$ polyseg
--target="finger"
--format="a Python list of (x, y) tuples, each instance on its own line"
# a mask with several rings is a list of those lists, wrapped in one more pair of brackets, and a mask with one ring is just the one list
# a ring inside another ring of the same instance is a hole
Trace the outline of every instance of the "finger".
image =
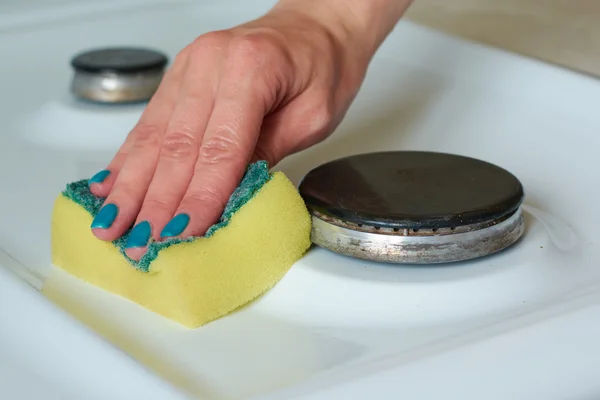
[[(265, 118), (259, 138), (252, 158), (253, 162), (263, 160), (268, 162), (269, 166), (273, 167), (286, 157), (294, 153), (299, 152), (316, 144), (326, 138), (331, 131), (332, 119), (326, 111), (326, 107), (314, 107), (318, 103), (314, 101), (307, 102), (300, 98), (273, 114)], [(302, 103), (310, 105), (302, 107)]]
[(281, 124), (275, 119), (277, 115), (266, 117), (263, 123), (262, 128), (253, 153), (251, 158), (251, 162), (266, 161), (270, 168), (274, 166), (286, 156), (290, 149), (294, 134), (289, 129), (285, 132), (279, 129)]
[(107, 197), (114, 183), (119, 172), (123, 165), (132, 145), (133, 140), (130, 132), (116, 154), (108, 165), (106, 169), (98, 172), (87, 181), (91, 192), (96, 196), (103, 198)]
[(180, 236), (185, 237), (203, 235), (209, 227), (219, 219), (229, 198), (242, 178), (257, 140), (266, 108), (265, 103), (252, 85), (257, 83), (252, 79), (248, 79), (242, 84), (237, 84), (233, 81), (223, 82), (217, 96), (217, 100), (201, 145), (192, 180), (173, 220), (167, 225), (162, 233), (164, 237)]
[[(131, 150), (137, 134), (134, 127), (130, 132), (116, 154), (112, 159), (105, 170), (100, 171), (90, 178), (88, 182), (91, 191), (94, 195), (104, 198), (108, 196), (116, 181), (118, 175), (124, 164), (127, 157)], [(172, 96), (177, 94), (178, 88), (171, 83), (177, 80), (180, 67), (179, 65), (175, 65), (167, 71), (155, 93), (150, 100), (136, 125), (153, 125), (152, 118), (159, 110)]]
[(137, 215), (154, 172), (160, 148), (160, 142), (174, 108), (177, 97), (181, 87), (181, 78), (187, 65), (184, 60), (176, 60), (169, 76), (165, 79), (160, 92), (152, 101), (152, 107), (148, 107), (131, 133), (131, 144), (109, 194), (105, 200), (104, 205), (92, 223), (91, 228), (95, 236), (102, 240), (111, 241), (117, 239), (130, 228)]
[(184, 80), (185, 84), (166, 131), (160, 152), (157, 167), (133, 229), (126, 246), (126, 252), (129, 257), (135, 260), (140, 259), (145, 252), (150, 239), (159, 240), (161, 231), (174, 214), (188, 188), (194, 172), (194, 167), (198, 157), (199, 149), (214, 104), (216, 75), (208, 69), (198, 65), (189, 67), (189, 73)]

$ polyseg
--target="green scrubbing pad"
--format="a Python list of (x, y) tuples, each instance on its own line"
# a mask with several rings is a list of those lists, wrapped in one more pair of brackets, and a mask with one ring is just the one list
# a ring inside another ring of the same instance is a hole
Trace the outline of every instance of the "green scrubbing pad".
[[(270, 180), (271, 176), (269, 172), (268, 165), (265, 161), (259, 161), (249, 166), (241, 182), (234, 192), (230, 197), (222, 215), (218, 222), (209, 228), (204, 236), (206, 238), (210, 237), (219, 229), (226, 226), (230, 220), (232, 216), (262, 188), (264, 184)], [(184, 239), (174, 238), (159, 242), (152, 242), (148, 245), (148, 249), (144, 256), (138, 261), (133, 260), (128, 257), (125, 252), (125, 245), (131, 232), (131, 228), (120, 238), (112, 242), (130, 263), (141, 271), (148, 272), (151, 263), (157, 256), (159, 251), (174, 244), (193, 241), (195, 238)], [(63, 193), (67, 198), (80, 205), (92, 215), (95, 216), (102, 207), (104, 199), (97, 197), (91, 193), (87, 180), (81, 180), (68, 184)]]

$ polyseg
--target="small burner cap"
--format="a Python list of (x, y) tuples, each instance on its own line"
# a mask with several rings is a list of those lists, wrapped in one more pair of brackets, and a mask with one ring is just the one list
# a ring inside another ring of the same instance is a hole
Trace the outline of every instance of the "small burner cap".
[(523, 187), (518, 179), (506, 170), (487, 162), (467, 157), (443, 153), (416, 151), (399, 151), (361, 154), (335, 160), (315, 168), (304, 177), (299, 190), (313, 216), (313, 242), (337, 252), (357, 257), (385, 261), (418, 263), (445, 262), (473, 258), (494, 252), (511, 244), (523, 233), (523, 220), (520, 207), (524, 197)]
[(157, 51), (139, 48), (127, 48), (109, 48), (97, 49), (81, 53), (77, 55), (72, 59), (71, 64), (75, 70), (93, 73), (109, 72), (118, 73), (140, 73), (155, 70), (161, 70), (168, 64), (168, 58), (163, 54)]
[(157, 51), (140, 48), (122, 47), (124, 48), (104, 48), (87, 51), (76, 55), (70, 62), (75, 72), (71, 86), (71, 91), (80, 98), (91, 101), (107, 103), (122, 103), (146, 101), (150, 99), (157, 89), (162, 79), (168, 59), (165, 55)]

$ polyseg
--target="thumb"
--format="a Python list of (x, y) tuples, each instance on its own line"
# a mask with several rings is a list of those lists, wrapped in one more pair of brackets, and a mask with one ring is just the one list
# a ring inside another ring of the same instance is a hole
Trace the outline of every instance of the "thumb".
[(305, 122), (308, 118), (288, 118), (293, 116), (281, 113), (277, 113), (267, 117), (264, 121), (255, 148), (252, 158), (252, 162), (263, 160), (267, 161), (271, 168), (288, 156), (306, 149), (320, 142), (329, 136), (330, 129), (316, 129)]

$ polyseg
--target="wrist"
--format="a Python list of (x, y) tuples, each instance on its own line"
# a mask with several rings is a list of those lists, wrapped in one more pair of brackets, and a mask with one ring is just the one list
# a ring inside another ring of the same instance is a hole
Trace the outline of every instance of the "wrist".
[(317, 20), (331, 31), (341, 43), (354, 47), (359, 46), (364, 57), (371, 58), (402, 16), (413, 0), (281, 0), (273, 7), (272, 12), (286, 11), (297, 12)]

